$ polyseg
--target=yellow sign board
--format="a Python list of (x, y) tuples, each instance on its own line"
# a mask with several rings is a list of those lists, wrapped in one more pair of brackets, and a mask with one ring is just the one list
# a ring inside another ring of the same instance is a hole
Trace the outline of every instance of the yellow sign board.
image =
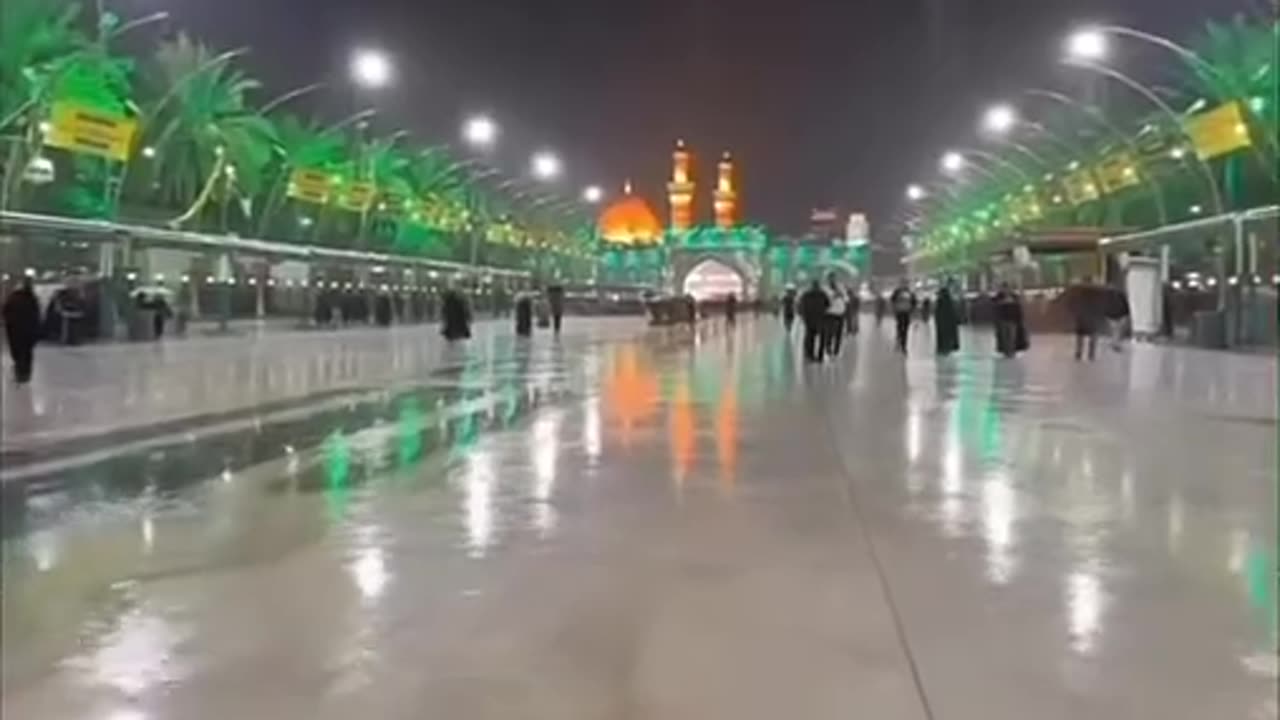
[(1230, 102), (1194, 116), (1185, 122), (1186, 131), (1198, 156), (1204, 160), (1227, 154), (1251, 146), (1251, 137), (1238, 102)]
[(328, 202), (333, 187), (333, 177), (328, 173), (320, 170), (308, 169), (298, 169), (291, 174), (288, 191), (289, 197), (305, 202), (324, 204)]
[(1100, 190), (1091, 173), (1081, 169), (1066, 176), (1063, 182), (1069, 202), (1073, 205), (1079, 205), (1090, 201), (1097, 200), (1100, 196)]
[(339, 204), (346, 209), (358, 212), (366, 212), (372, 204), (376, 194), (375, 186), (371, 183), (363, 182), (358, 182), (347, 185), (339, 199)]
[(1109, 155), (1102, 160), (1096, 168), (1095, 172), (1102, 186), (1101, 190), (1103, 194), (1109, 194), (1139, 184), (1140, 180), (1136, 163), (1129, 153), (1120, 152)]
[(70, 102), (58, 102), (53, 105), (49, 131), (45, 138), (45, 144), (74, 152), (94, 155), (123, 162), (128, 159), (133, 140), (137, 130), (137, 122), (131, 119)]

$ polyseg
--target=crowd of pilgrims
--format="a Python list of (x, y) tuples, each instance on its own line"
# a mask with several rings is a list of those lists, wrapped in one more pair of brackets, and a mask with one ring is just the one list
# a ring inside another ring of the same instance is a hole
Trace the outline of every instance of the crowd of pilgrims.
[[(981, 293), (968, 300), (951, 282), (944, 282), (933, 295), (918, 295), (904, 279), (889, 294), (875, 293), (870, 298), (877, 327), (892, 315), (897, 352), (907, 355), (913, 324), (933, 325), (935, 352), (942, 357), (960, 350), (960, 326), (970, 322), (992, 324), (998, 353), (1010, 358), (1030, 347), (1021, 296), (1006, 282), (993, 294)], [(35, 347), (42, 339), (72, 345), (92, 336), (100, 310), (92, 294), (73, 286), (58, 289), (43, 312), (31, 279), (25, 277), (3, 303), (3, 324), (17, 382), (26, 383), (32, 374)], [(440, 334), (450, 342), (470, 338), (473, 318), (471, 302), (465, 290), (451, 286), (437, 296), (403, 298), (387, 294), (322, 292), (316, 298), (313, 321), (319, 327), (355, 322), (389, 326), (397, 318), (440, 320)], [(812, 281), (801, 291), (789, 286), (776, 305), (788, 333), (798, 318), (803, 328), (803, 347), (806, 360), (815, 364), (840, 355), (845, 337), (858, 334), (863, 298), (834, 275)], [(1074, 321), (1077, 359), (1094, 357), (1098, 332), (1109, 331), (1116, 347), (1126, 330), (1129, 310), (1124, 292), (1086, 279), (1066, 289), (1063, 299)], [(530, 337), (536, 324), (560, 334), (565, 308), (565, 288), (552, 285), (494, 299), (496, 315), (513, 315), (517, 336)], [(136, 309), (145, 310), (151, 338), (163, 337), (166, 323), (175, 315), (166, 291), (137, 288), (130, 297)], [(700, 308), (690, 295), (667, 303), (689, 322), (696, 321)], [(718, 303), (730, 324), (735, 322), (740, 303), (732, 293)]]
[[(1029, 348), (1029, 344), (1021, 298), (1011, 286), (1004, 283), (994, 295), (980, 297), (970, 303), (948, 282), (939, 287), (933, 296), (917, 294), (904, 279), (888, 294), (875, 293), (871, 299), (876, 325), (880, 326), (887, 317), (892, 317), (895, 325), (895, 348), (902, 354), (908, 354), (911, 329), (916, 323), (933, 324), (936, 353), (943, 356), (956, 352), (960, 346), (960, 326), (972, 320), (990, 321), (995, 330), (997, 351), (1009, 358)], [(862, 299), (857, 291), (840, 283), (834, 273), (823, 280), (814, 278), (802, 292), (790, 286), (778, 302), (783, 324), (789, 331), (798, 318), (802, 324), (804, 354), (807, 361), (817, 363), (840, 354), (844, 337), (858, 334)]]
[[(125, 321), (130, 339), (160, 340), (171, 323), (183, 332), (190, 298), (162, 286), (133, 288), (122, 302), (102, 302), (111, 296), (100, 281), (70, 282), (49, 290), (38, 290), (32, 277), (22, 277), (5, 297), (0, 315), (3, 322), (5, 344), (12, 360), (14, 380), (21, 385), (30, 381), (35, 364), (35, 348), (41, 343), (73, 345), (99, 340), (103, 312)], [(329, 328), (351, 324), (370, 324), (387, 327), (396, 322), (440, 321), (440, 332), (448, 341), (470, 338), (473, 313), (471, 300), (463, 289), (451, 286), (439, 293), (426, 293), (405, 297), (388, 293), (343, 292), (329, 288), (316, 294), (310, 317), (316, 328)], [(498, 316), (514, 315), (517, 335), (530, 336), (534, 323), (561, 332), (566, 294), (562, 286), (550, 285), (538, 291), (526, 291), (513, 295), (498, 289), (488, 296), (486, 308)]]

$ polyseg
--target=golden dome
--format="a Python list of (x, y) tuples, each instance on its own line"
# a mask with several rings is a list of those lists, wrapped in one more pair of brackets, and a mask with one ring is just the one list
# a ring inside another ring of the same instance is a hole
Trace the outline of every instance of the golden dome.
[(642, 198), (631, 194), (629, 183), (626, 192), (621, 198), (608, 206), (599, 217), (599, 228), (602, 239), (609, 243), (629, 245), (643, 245), (660, 243), (663, 236), (663, 228), (657, 216), (646, 201)]

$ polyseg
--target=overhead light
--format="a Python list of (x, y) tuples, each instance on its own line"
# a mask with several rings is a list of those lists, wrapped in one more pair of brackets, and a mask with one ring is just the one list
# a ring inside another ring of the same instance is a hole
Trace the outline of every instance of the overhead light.
[(554, 153), (547, 151), (540, 151), (533, 156), (531, 166), (534, 176), (543, 180), (550, 180), (555, 178), (562, 172), (562, 165), (560, 160)]
[(481, 148), (489, 148), (496, 142), (498, 131), (498, 125), (489, 116), (479, 115), (468, 119), (464, 127), (464, 139), (473, 146)]
[(989, 108), (983, 116), (983, 128), (987, 131), (994, 134), (1005, 134), (1012, 130), (1018, 121), (1016, 109), (1009, 104), (1001, 103)]
[(1085, 28), (1072, 33), (1067, 40), (1066, 50), (1069, 57), (1078, 60), (1098, 61), (1104, 59), (1108, 52), (1107, 36), (1100, 30), (1092, 28)]
[(371, 88), (381, 88), (390, 82), (393, 70), (389, 57), (381, 51), (369, 49), (362, 49), (353, 54), (351, 62), (351, 72), (354, 79), (361, 86)]
[(957, 173), (963, 169), (966, 163), (964, 156), (958, 152), (950, 151), (943, 155), (940, 163), (943, 170), (948, 173), (953, 174)]

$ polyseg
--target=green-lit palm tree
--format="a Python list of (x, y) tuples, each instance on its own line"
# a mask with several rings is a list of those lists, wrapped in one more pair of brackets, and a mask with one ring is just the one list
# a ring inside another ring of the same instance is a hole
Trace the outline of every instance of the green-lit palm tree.
[(1228, 22), (1210, 22), (1192, 44), (1193, 53), (1201, 60), (1188, 66), (1190, 83), (1195, 93), (1222, 101), (1239, 101), (1244, 108), (1259, 165), (1272, 186), (1277, 185), (1276, 168), (1280, 148), (1277, 100), (1275, 90), (1280, 73), (1277, 67), (1276, 49), (1280, 44), (1280, 24), (1273, 20), (1261, 20), (1237, 16)]
[(303, 121), (295, 116), (286, 114), (274, 119), (277, 142), (274, 159), (269, 174), (271, 179), (262, 210), (258, 214), (258, 235), (267, 235), (285, 199), (291, 174), (298, 169), (320, 170), (333, 173), (344, 161), (344, 140), (339, 131), (341, 126), (323, 128), (312, 122)]
[(0, 135), (7, 147), (0, 185), (0, 209), (6, 208), (28, 161), (40, 146), (39, 124), (46, 117), (48, 105), (72, 58), (89, 46), (89, 40), (77, 26), (81, 6), (64, 0), (5, 0), (0, 6)]
[(210, 49), (182, 34), (159, 46), (149, 73), (156, 101), (144, 110), (143, 142), (154, 157), (153, 176), (159, 187), (159, 198), (170, 207), (186, 209), (169, 223), (178, 228), (197, 218), (212, 198), (220, 195), (225, 206), (233, 196), (252, 197), (263, 191), (265, 172), (279, 143), (274, 125), (250, 106), (247, 97), (260, 84), (230, 65), (229, 54), (215, 55)]

